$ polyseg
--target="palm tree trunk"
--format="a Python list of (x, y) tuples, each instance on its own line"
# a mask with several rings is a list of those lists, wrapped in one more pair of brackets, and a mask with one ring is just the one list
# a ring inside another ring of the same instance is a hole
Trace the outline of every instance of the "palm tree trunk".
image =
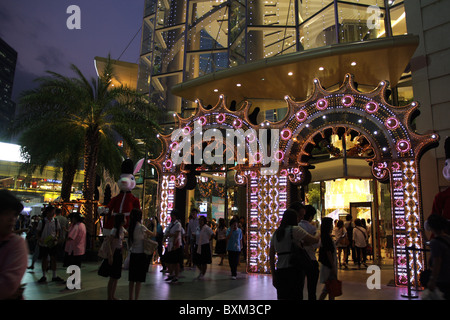
[(63, 164), (63, 173), (62, 180), (61, 197), (62, 201), (66, 202), (70, 202), (71, 191), (74, 179), (77, 169), (77, 163), (71, 163), (70, 164), (70, 160)]
[(83, 205), (84, 209), (86, 229), (88, 238), (88, 247), (92, 248), (94, 238), (96, 234), (94, 222), (94, 214), (95, 206), (94, 202), (95, 182), (98, 153), (99, 153), (99, 133), (97, 129), (90, 128), (86, 134), (84, 156), (84, 170), (85, 172), (83, 190), (83, 197), (85, 201)]

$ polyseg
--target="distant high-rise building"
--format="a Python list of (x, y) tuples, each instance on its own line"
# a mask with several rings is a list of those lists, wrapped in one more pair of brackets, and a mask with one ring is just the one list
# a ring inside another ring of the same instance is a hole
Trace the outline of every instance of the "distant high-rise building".
[(0, 37), (0, 139), (4, 140), (8, 138), (7, 131), (10, 122), (14, 118), (15, 110), (15, 103), (11, 100), (12, 94), (15, 71), (17, 60), (17, 52), (2, 39)]

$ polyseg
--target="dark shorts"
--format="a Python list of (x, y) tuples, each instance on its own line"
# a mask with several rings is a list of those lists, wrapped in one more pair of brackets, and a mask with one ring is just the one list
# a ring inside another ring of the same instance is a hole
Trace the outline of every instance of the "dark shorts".
[(39, 246), (39, 258), (42, 259), (46, 259), (48, 256), (52, 257), (56, 257), (57, 253), (57, 246), (55, 246), (51, 248), (43, 246)]

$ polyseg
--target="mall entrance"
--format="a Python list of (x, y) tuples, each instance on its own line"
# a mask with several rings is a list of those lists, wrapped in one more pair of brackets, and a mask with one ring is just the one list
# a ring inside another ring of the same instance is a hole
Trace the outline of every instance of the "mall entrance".
[(351, 178), (349, 179), (340, 178), (336, 179), (312, 182), (305, 187), (305, 202), (315, 207), (317, 211), (317, 223), (320, 224), (322, 217), (331, 217), (335, 222), (339, 220), (346, 221), (347, 215), (351, 214), (353, 223), (357, 219), (361, 219), (366, 226), (369, 234), (368, 258), (370, 262), (379, 265), (393, 265), (393, 248), (392, 225), (392, 218), (390, 202), (390, 190), (389, 183), (383, 184), (374, 179), (360, 179)]
[[(175, 113), (176, 134), (158, 135), (162, 145), (162, 151), (159, 157), (150, 161), (158, 172), (158, 200), (157, 211), (163, 228), (168, 222), (171, 210), (190, 199), (176, 199), (188, 193), (184, 189), (193, 190), (190, 184), (199, 178), (200, 184), (212, 184), (221, 185), (217, 170), (197, 174), (197, 168), (190, 165), (198, 153), (201, 161), (207, 149), (229, 165), (228, 153), (221, 147), (225, 135), (220, 132), (231, 130), (244, 149), (243, 153), (230, 152), (234, 181), (245, 197), (247, 239), (246, 243), (247, 271), (254, 273), (270, 273), (269, 252), (270, 240), (289, 204), (302, 197), (308, 202), (314, 199), (315, 182), (318, 182), (319, 193), (315, 192), (316, 202), (321, 217), (334, 213), (340, 219), (345, 211), (356, 216), (371, 217), (375, 229), (372, 241), (376, 259), (383, 259), (383, 250), (393, 244), (393, 264), (395, 285), (406, 285), (410, 279), (413, 284), (418, 280), (407, 261), (418, 261), (415, 269), (419, 272), (426, 267), (423, 253), (413, 253), (407, 249), (413, 245), (417, 248), (424, 248), (422, 235), (423, 223), (420, 183), (420, 159), (424, 152), (438, 144), (439, 136), (434, 133), (420, 135), (411, 130), (411, 122), (417, 113), (418, 104), (414, 102), (407, 106), (399, 107), (389, 105), (385, 99), (388, 84), (383, 81), (372, 92), (357, 91), (352, 75), (347, 74), (341, 86), (335, 91), (326, 91), (317, 78), (313, 82), (309, 99), (297, 102), (286, 96), (287, 110), (283, 119), (277, 122), (266, 121), (259, 123), (250, 120), (250, 105), (247, 101), (237, 110), (228, 109), (225, 97), (221, 96), (217, 104), (206, 109), (199, 99), (195, 115), (185, 119)], [(220, 203), (218, 199), (215, 214), (221, 214), (222, 206), (228, 208), (230, 204)], [(382, 235), (382, 230), (392, 231), (393, 241), (385, 241), (389, 235)], [(269, 130), (275, 142), (260, 138)], [(268, 162), (261, 158), (261, 150), (271, 155)]]

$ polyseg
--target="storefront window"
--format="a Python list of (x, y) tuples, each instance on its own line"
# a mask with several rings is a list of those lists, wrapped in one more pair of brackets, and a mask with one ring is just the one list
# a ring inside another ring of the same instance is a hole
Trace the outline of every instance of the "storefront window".
[(343, 43), (363, 41), (380, 38), (386, 36), (384, 19), (385, 11), (383, 7), (384, 1), (381, 0), (375, 1), (351, 1), (354, 3), (344, 2), (338, 2), (338, 9), (339, 33), (339, 42)]

